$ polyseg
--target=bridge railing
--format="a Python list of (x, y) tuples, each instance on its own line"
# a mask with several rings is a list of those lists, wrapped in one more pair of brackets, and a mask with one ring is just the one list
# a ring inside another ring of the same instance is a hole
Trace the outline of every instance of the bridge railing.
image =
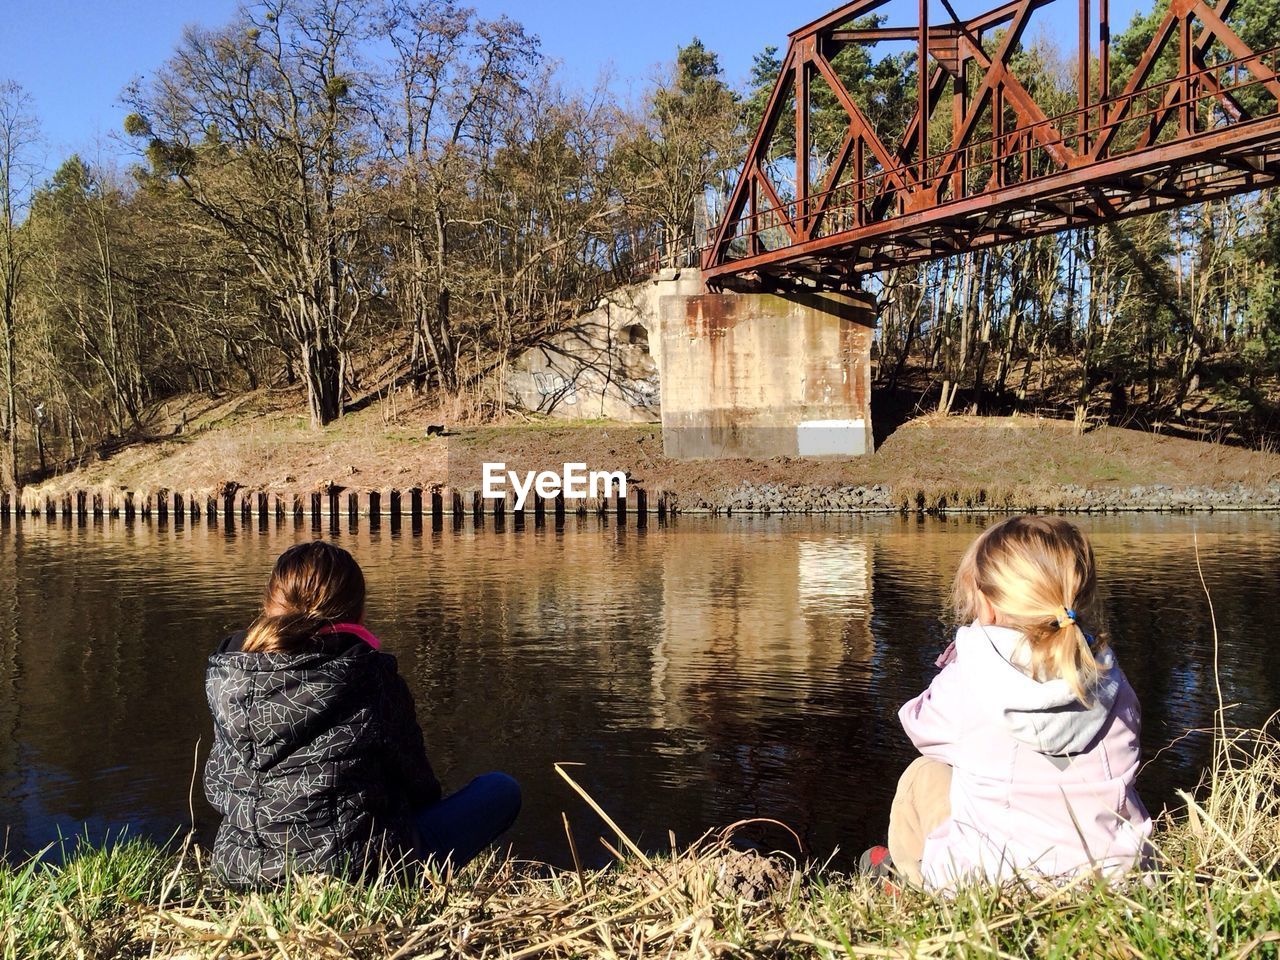
[(646, 250), (620, 262), (619, 268), (631, 281), (639, 281), (665, 268), (686, 268), (700, 265), (704, 245), (692, 236), (681, 236), (673, 239), (663, 239), (654, 243)]
[(646, 280), (663, 269), (672, 268), (680, 269), (700, 266), (705, 246), (692, 236), (683, 236), (672, 239), (659, 235), (649, 234), (631, 240), (630, 249), (619, 254), (615, 250), (611, 259), (600, 258), (597, 271), (583, 283), (578, 294), (578, 302), (586, 309), (592, 309), (600, 300), (621, 287)]
[[(891, 224), (917, 212), (984, 195), (1000, 189), (1060, 175), (1083, 182), (1087, 178), (1081, 168), (1120, 156), (1129, 156), (1228, 127), (1280, 114), (1280, 46), (1250, 56), (1221, 61), (1040, 120), (986, 136), (913, 162), (873, 169), (800, 201), (786, 197), (781, 205), (767, 204), (728, 221), (726, 259), (738, 259), (868, 227)], [(1277, 102), (1266, 115), (1252, 116), (1239, 104), (1244, 92), (1258, 90)], [(716, 252), (713, 244), (702, 248), (702, 266), (710, 266)]]

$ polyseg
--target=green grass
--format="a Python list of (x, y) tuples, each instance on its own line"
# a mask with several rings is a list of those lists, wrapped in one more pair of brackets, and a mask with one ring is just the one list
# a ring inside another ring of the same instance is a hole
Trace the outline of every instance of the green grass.
[(535, 414), (519, 422), (476, 426), (465, 426), (454, 428), (456, 436), (464, 442), (481, 443), (506, 439), (519, 438), (538, 433), (562, 433), (567, 438), (572, 438), (573, 431), (585, 429), (606, 429), (621, 435), (628, 434), (661, 436), (661, 425), (654, 423), (632, 423), (598, 418), (564, 419)]
[(207, 875), (202, 851), (186, 843), (174, 851), (136, 840), (78, 853), (60, 867), (34, 861), (0, 868), (0, 950), (5, 958), (136, 957), (320, 958), (335, 957), (997, 957), (1231, 958), (1280, 956), (1280, 746), (1268, 732), (1250, 731), (1217, 737), (1216, 763), (1197, 800), (1157, 825), (1158, 864), (1154, 871), (1111, 884), (1088, 876), (1064, 887), (976, 885), (947, 899), (909, 890), (894, 893), (859, 877), (733, 849), (729, 834), (716, 835), (663, 858), (645, 857), (623, 835), (612, 839), (629, 854), (603, 871), (560, 870), (494, 857), (454, 877), (433, 874), (411, 881), (387, 877), (357, 885), (323, 877), (299, 877), (281, 889), (247, 894), (228, 893)]

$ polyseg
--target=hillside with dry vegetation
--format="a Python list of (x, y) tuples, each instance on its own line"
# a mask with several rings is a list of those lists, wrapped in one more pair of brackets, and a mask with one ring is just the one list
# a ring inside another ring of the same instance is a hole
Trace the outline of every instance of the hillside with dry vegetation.
[(677, 461), (663, 456), (660, 426), (520, 417), (497, 423), (451, 428), (441, 437), (426, 430), (440, 411), (375, 402), (319, 433), (310, 429), (304, 408), (275, 393), (263, 391), (219, 403), (198, 400), (157, 413), (148, 439), (88, 457), (76, 467), (31, 489), (36, 497), (74, 490), (190, 491), (205, 496), (236, 489), (297, 493), (336, 488), (353, 491), (447, 487), (469, 492), (480, 488), (482, 462), (505, 462), (513, 470), (558, 470), (567, 462), (585, 462), (593, 469), (623, 470), (652, 496), (666, 492), (681, 510), (785, 510), (1061, 507), (1067, 509), (1107, 506), (1190, 507), (1280, 505), (1280, 454), (1103, 425), (1079, 433), (1072, 422), (1024, 416), (984, 417), (933, 414), (915, 418), (894, 431), (871, 456), (851, 460)]

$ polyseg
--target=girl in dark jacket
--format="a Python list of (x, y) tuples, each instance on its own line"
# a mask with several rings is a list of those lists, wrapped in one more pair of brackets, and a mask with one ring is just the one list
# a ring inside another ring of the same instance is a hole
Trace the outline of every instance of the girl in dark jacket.
[(268, 583), (263, 612), (248, 631), (229, 636), (209, 660), (205, 687), (214, 722), (214, 743), (204, 772), (207, 798), (224, 816), (216, 836), (213, 863), (229, 884), (243, 886), (277, 882), (293, 872), (318, 872), (354, 876), (409, 857), (462, 866), (512, 826), (521, 805), (517, 783), (501, 772), (484, 775), (446, 799), (428, 761), (411, 696), (390, 655), (380, 651), (378, 640), (363, 625), (365, 586), (362, 571), (347, 551), (322, 541), (294, 546), (279, 556)]

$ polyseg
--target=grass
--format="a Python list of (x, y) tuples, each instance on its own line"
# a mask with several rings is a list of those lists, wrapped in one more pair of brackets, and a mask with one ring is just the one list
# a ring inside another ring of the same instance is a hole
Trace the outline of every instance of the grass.
[(187, 843), (175, 851), (137, 839), (77, 854), (60, 867), (35, 860), (0, 868), (0, 952), (6, 958), (156, 957), (161, 958), (496, 957), (993, 957), (1234, 958), (1280, 956), (1280, 745), (1269, 730), (1216, 733), (1216, 763), (1187, 808), (1162, 816), (1156, 831), (1157, 861), (1151, 873), (1112, 883), (1088, 877), (1055, 889), (1022, 884), (972, 886), (947, 899), (908, 890), (894, 894), (860, 877), (733, 848), (732, 829), (661, 857), (647, 856), (610, 828), (608, 843), (624, 851), (614, 866), (600, 871), (561, 870), (494, 856), (454, 877), (432, 873), (413, 881), (389, 876), (359, 884), (321, 877), (299, 877), (283, 888), (259, 893), (228, 893), (207, 875), (201, 850)]

